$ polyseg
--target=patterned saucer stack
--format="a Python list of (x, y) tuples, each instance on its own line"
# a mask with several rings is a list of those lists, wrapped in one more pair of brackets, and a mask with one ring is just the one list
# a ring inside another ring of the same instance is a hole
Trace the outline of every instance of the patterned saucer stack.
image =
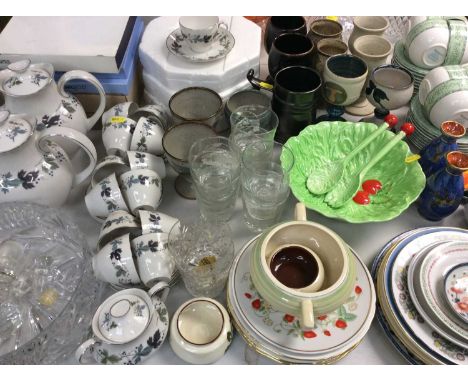
[(376, 287), (378, 300), (377, 317), (386, 334), (393, 344), (411, 364), (453, 364), (468, 365), (468, 230), (443, 227), (431, 227), (412, 230), (396, 237), (386, 244), (374, 261), (372, 272)]
[(371, 277), (367, 269), (355, 252), (351, 250), (355, 260), (357, 271), (355, 283), (348, 299), (337, 309), (333, 312), (316, 317), (316, 327), (312, 330), (302, 330), (297, 317), (273, 310), (258, 293), (251, 281), (249, 267), (250, 257), (257, 238), (254, 238), (243, 247), (234, 262), (230, 272), (227, 290), (227, 303), (232, 319), (233, 324), (246, 342), (254, 351), (272, 360), (282, 363), (307, 364), (328, 364), (336, 362), (347, 355), (359, 345), (369, 329), (375, 313), (375, 305), (376, 299), (374, 287)]

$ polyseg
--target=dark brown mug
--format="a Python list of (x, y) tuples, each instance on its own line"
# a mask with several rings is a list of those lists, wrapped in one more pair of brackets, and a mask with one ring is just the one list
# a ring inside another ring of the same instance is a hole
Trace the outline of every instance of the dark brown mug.
[(264, 41), (265, 48), (268, 54), (274, 41), (279, 35), (286, 33), (298, 33), (306, 35), (307, 31), (307, 27), (305, 18), (301, 16), (271, 16), (268, 21), (265, 32)]
[(319, 93), (322, 83), (320, 75), (313, 68), (302, 66), (292, 66), (280, 69), (275, 76), (273, 85), (254, 77), (254, 69), (248, 71), (247, 78), (254, 88), (267, 90), (273, 93), (272, 108), (279, 117), (279, 125), (276, 132), (275, 139), (279, 142), (284, 143), (289, 137), (298, 135), (300, 131), (309, 125), (315, 123), (317, 104)]
[(268, 61), (269, 74), (273, 78), (279, 70), (289, 66), (307, 66), (312, 67), (314, 60), (313, 53), (314, 45), (307, 36), (297, 33), (286, 33), (278, 36), (274, 41), (269, 54)]

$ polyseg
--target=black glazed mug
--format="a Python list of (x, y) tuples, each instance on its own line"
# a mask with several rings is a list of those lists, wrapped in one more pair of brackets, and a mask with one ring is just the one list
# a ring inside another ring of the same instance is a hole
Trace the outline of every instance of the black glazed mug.
[(264, 43), (267, 52), (268, 54), (274, 41), (279, 35), (286, 33), (298, 33), (306, 35), (307, 31), (307, 27), (305, 18), (301, 16), (271, 16), (269, 19), (265, 30)]
[(313, 68), (302, 66), (290, 66), (279, 70), (275, 76), (273, 85), (254, 77), (254, 69), (248, 71), (247, 78), (253, 87), (257, 89), (263, 89), (273, 93), (272, 104), (272, 110), (279, 116), (279, 125), (276, 132), (275, 140), (282, 143), (292, 136), (298, 135), (300, 131), (309, 125), (315, 123), (317, 104), (319, 93), (322, 83), (320, 75)]
[(296, 33), (286, 33), (278, 36), (274, 41), (269, 54), (268, 61), (269, 74), (273, 78), (279, 70), (289, 66), (307, 66), (312, 67), (314, 62), (314, 45), (308, 37), (302, 34)]

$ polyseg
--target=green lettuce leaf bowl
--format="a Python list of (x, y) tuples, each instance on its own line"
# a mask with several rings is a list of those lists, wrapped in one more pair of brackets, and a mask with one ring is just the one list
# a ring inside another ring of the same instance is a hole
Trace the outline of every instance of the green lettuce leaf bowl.
[[(314, 210), (328, 217), (340, 219), (353, 223), (388, 221), (398, 216), (414, 202), (425, 187), (426, 178), (418, 162), (405, 163), (405, 159), (412, 154), (406, 142), (400, 141), (384, 158), (368, 171), (364, 180), (377, 179), (382, 183), (382, 189), (375, 195), (371, 195), (371, 202), (367, 205), (360, 205), (351, 200), (339, 208), (332, 208), (324, 201), (325, 195), (315, 195), (309, 192), (305, 185), (311, 170), (315, 167), (330, 161), (335, 161), (343, 158), (378, 127), (372, 123), (334, 122), (322, 122), (318, 124), (307, 126), (298, 136), (290, 138), (285, 144), (293, 153), (295, 162), (290, 174), (290, 187), (296, 198), (310, 209)], [(379, 136), (351, 160), (345, 168), (344, 176), (348, 176), (366, 165), (375, 153), (396, 135), (387, 130)], [(288, 165), (282, 160), (283, 167)]]

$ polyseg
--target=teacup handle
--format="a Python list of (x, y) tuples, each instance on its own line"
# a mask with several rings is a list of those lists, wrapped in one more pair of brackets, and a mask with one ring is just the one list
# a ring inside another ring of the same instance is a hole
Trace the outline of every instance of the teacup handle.
[(38, 139), (38, 146), (42, 151), (47, 152), (47, 149), (43, 147), (44, 141), (50, 137), (59, 137), (66, 138), (72, 141), (85, 151), (89, 159), (89, 165), (83, 170), (75, 175), (73, 183), (73, 187), (83, 182), (93, 171), (97, 161), (97, 153), (94, 145), (89, 138), (88, 138), (83, 134), (71, 128), (54, 126), (42, 131)]
[(94, 348), (95, 342), (97, 341), (93, 338), (87, 340), (79, 346), (75, 352), (75, 359), (76, 359), (78, 363), (85, 363), (81, 361), (83, 361), (83, 357), (88, 351), (92, 352)]
[(295, 220), (300, 221), (307, 221), (307, 218), (306, 207), (304, 203), (297, 203), (295, 207)]
[(67, 82), (76, 79), (83, 80), (92, 84), (97, 90), (99, 94), (100, 100), (99, 106), (94, 114), (89, 118), (87, 120), (88, 123), (87, 130), (88, 131), (94, 126), (103, 113), (105, 109), (106, 105), (106, 97), (105, 92), (103, 87), (97, 78), (91, 74), (85, 71), (79, 70), (72, 70), (62, 75), (58, 82), (58, 87), (60, 94), (64, 97), (71, 97), (65, 90), (65, 86)]
[(306, 329), (313, 329), (315, 326), (313, 307), (313, 305), (312, 300), (303, 300), (301, 303), (301, 327), (305, 328)]
[(165, 281), (158, 281), (148, 292), (148, 293), (152, 299), (154, 296), (159, 297), (159, 299), (163, 302), (165, 302), (170, 290), (169, 284)]

